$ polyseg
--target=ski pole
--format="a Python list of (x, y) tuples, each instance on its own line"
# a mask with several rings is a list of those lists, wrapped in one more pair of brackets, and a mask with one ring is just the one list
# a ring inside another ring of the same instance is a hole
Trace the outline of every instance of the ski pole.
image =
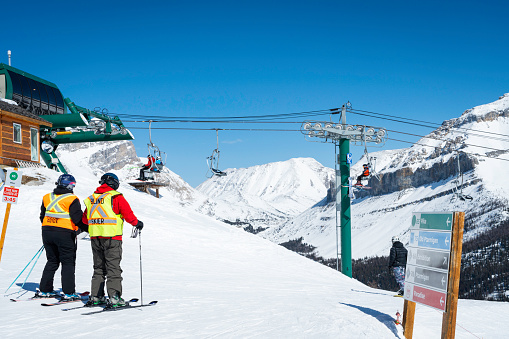
[[(20, 288), (20, 292), (22, 290), (27, 280), (36, 264), (43, 251), (41, 250), (39, 253), (38, 257), (37, 258), (33, 264), (32, 267), (29, 272)], [(44, 249), (44, 244), (43, 247)]]
[(11, 284), (6, 290), (4, 293), (6, 293), (12, 286), (26, 269), (38, 254), (40, 257), (40, 252), (41, 254), (44, 248), (44, 245), (41, 246), (41, 247), (34, 256), (25, 267), (19, 274)]
[(142, 270), (142, 265), (141, 248), (141, 230), (139, 233), (139, 244), (140, 262), (140, 283), (141, 305), (143, 305), (143, 287)]

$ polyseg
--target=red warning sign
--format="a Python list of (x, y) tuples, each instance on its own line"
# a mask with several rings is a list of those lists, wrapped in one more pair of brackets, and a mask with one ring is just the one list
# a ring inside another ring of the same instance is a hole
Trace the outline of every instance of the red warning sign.
[(18, 188), (10, 187), (5, 187), (3, 192), (2, 201), (7, 203), (16, 204), (17, 204), (18, 197), (19, 193), (19, 189)]

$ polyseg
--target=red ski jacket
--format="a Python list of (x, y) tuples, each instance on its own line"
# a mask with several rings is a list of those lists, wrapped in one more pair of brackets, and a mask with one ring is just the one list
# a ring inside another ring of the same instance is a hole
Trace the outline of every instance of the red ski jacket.
[[(129, 204), (123, 195), (117, 195), (112, 198), (112, 205), (113, 211), (117, 214), (121, 214), (125, 221), (134, 226), (138, 223), (138, 219), (134, 214)], [(99, 194), (105, 193), (106, 192), (114, 190), (106, 184), (102, 184), (102, 185), (98, 187), (94, 193)], [(82, 222), (88, 225), (87, 209), (86, 207), (82, 217)], [(112, 238), (115, 240), (122, 240), (122, 236), (116, 236)]]
[(155, 158), (152, 156), (150, 156), (147, 158), (148, 162), (148, 163), (144, 165), (144, 167), (149, 168), (150, 168), (155, 161)]

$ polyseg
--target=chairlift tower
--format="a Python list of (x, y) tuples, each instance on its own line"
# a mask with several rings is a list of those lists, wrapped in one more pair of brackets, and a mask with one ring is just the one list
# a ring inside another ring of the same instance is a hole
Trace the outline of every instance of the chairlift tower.
[[(339, 258), (341, 255), (341, 272), (351, 278), (352, 276), (351, 222), (350, 202), (351, 196), (348, 189), (351, 189), (350, 180), (350, 166), (352, 163), (352, 155), (350, 152), (350, 142), (352, 141), (356, 145), (371, 143), (381, 144), (385, 142), (387, 138), (387, 134), (386, 130), (382, 128), (360, 125), (346, 125), (346, 110), (349, 103), (342, 106), (341, 111), (341, 123), (311, 121), (307, 121), (302, 124), (301, 129), (302, 133), (311, 138), (317, 138), (326, 139), (322, 142), (329, 142), (335, 144), (335, 177), (336, 223), (337, 270), (339, 271)], [(339, 234), (341, 234), (341, 241), (339, 246)]]

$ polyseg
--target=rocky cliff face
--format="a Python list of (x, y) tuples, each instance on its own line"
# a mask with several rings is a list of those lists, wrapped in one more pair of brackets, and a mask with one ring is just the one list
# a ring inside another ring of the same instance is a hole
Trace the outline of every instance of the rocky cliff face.
[(96, 168), (103, 172), (107, 172), (113, 170), (120, 170), (127, 164), (131, 164), (136, 165), (141, 163), (136, 153), (134, 145), (131, 141), (121, 141), (117, 142), (108, 142), (86, 143), (65, 144), (58, 146), (58, 151), (71, 152), (75, 152), (79, 150), (90, 150), (88, 161), (92, 168)]
[[(403, 190), (431, 184), (444, 180), (454, 176), (458, 175), (458, 158), (453, 156), (444, 162), (437, 162), (428, 168), (424, 165), (414, 170), (410, 167), (405, 167), (392, 172), (382, 173), (379, 174), (380, 181), (372, 176), (367, 185), (373, 188), (369, 191), (364, 191), (358, 196), (365, 196), (369, 195), (376, 196)], [(463, 173), (470, 171), (478, 164), (478, 159), (465, 155), (459, 157), (460, 168)]]

